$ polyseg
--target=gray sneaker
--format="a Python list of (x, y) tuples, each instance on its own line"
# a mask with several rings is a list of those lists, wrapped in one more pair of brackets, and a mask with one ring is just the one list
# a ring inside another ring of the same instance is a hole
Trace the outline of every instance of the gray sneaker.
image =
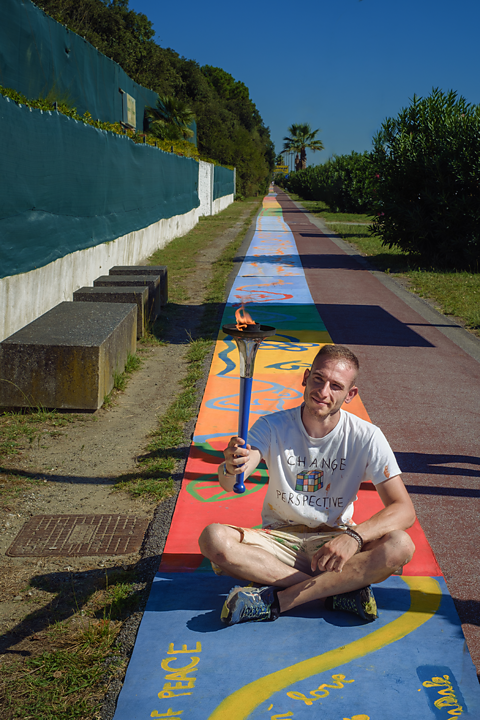
[(230, 625), (251, 621), (255, 622), (264, 621), (272, 621), (278, 618), (280, 614), (276, 588), (270, 586), (260, 587), (244, 587), (236, 586), (230, 592), (225, 602), (221, 612), (221, 620), (227, 624)]
[(367, 622), (371, 622), (378, 618), (377, 605), (370, 585), (366, 587), (358, 590), (327, 597), (324, 602), (325, 608), (329, 610), (340, 610), (354, 613)]

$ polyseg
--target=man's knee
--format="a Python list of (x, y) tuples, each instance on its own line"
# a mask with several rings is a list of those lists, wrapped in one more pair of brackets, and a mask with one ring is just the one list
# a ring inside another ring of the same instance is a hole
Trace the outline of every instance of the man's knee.
[(415, 546), (409, 535), (405, 531), (399, 530), (389, 532), (383, 539), (386, 555), (386, 559), (387, 565), (390, 569), (394, 570), (402, 567), (412, 559), (415, 551)]
[(217, 523), (213, 523), (205, 528), (202, 532), (199, 538), (199, 546), (203, 555), (209, 559), (220, 564), (226, 557), (233, 543), (240, 541), (240, 533), (233, 528)]

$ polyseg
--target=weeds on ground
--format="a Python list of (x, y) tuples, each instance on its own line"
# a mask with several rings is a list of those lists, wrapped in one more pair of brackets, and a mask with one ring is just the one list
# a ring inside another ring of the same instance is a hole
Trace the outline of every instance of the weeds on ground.
[(187, 375), (181, 383), (184, 388), (162, 417), (143, 456), (139, 461), (141, 471), (120, 477), (116, 485), (116, 489), (126, 491), (135, 497), (148, 496), (158, 501), (166, 499), (174, 493), (173, 475), (177, 461), (185, 454), (184, 439), (184, 426), (195, 415), (197, 403), (197, 389), (196, 384), (205, 372), (204, 363), (211, 349), (212, 341), (200, 339), (191, 342), (187, 354)]
[(83, 419), (80, 415), (73, 415), (69, 413), (62, 414), (54, 410), (46, 410), (42, 408), (25, 409), (15, 411), (5, 411), (0, 414), (0, 509), (8, 512), (12, 510), (16, 498), (43, 483), (43, 479), (32, 474), (11, 469), (12, 462), (26, 450), (34, 446), (43, 447), (42, 442), (47, 438), (57, 438), (62, 434), (62, 430), (68, 426)]
[(161, 338), (161, 334), (159, 321), (161, 316), (160, 316), (154, 321), (147, 321), (144, 334), (137, 342), (137, 352), (141, 352), (145, 351), (145, 348), (156, 346), (165, 346), (169, 344)]
[(118, 391), (124, 391), (128, 381), (133, 372), (137, 370), (141, 367), (142, 363), (142, 359), (137, 355), (133, 355), (129, 353), (127, 359), (125, 367), (123, 373), (114, 373), (114, 388)]
[(60, 435), (60, 429), (80, 419), (77, 415), (64, 415), (56, 411), (48, 411), (40, 408), (31, 410), (7, 411), (0, 414), (0, 459), (17, 454), (23, 449), (32, 445), (35, 441), (40, 442), (43, 435), (54, 437)]
[(27, 474), (23, 475), (17, 471), (10, 471), (9, 464), (25, 450), (36, 445), (41, 446), (42, 442), (46, 437), (55, 438), (62, 434), (62, 429), (75, 422), (81, 420), (81, 416), (40, 409), (26, 409), (18, 411), (7, 411), (0, 414), (0, 509), (11, 510), (10, 503), (22, 493), (43, 482), (43, 480)]
[(104, 397), (103, 408), (106, 409), (110, 408), (113, 404), (117, 393), (122, 392), (126, 389), (127, 384), (133, 372), (139, 369), (143, 363), (142, 358), (137, 355), (128, 354), (126, 364), (123, 372), (121, 374), (114, 370), (113, 377), (113, 388), (109, 394)]
[(325, 222), (332, 223), (336, 222), (341, 223), (357, 223), (369, 225), (371, 222), (371, 217), (365, 214), (335, 212), (331, 211), (326, 203), (322, 201), (304, 200), (294, 193), (288, 193), (290, 198), (295, 201), (297, 201), (307, 209), (310, 213), (323, 219)]
[(480, 273), (459, 272), (446, 272), (410, 270), (407, 274), (411, 289), (422, 297), (434, 300), (445, 314), (457, 317), (463, 321), (467, 327), (480, 337)]
[[(29, 637), (28, 657), (4, 662), (0, 667), (0, 705), (2, 709), (2, 720), (40, 718), (44, 720), (62, 720), (96, 718), (106, 689), (110, 680), (121, 667), (122, 661), (115, 645), (115, 641), (121, 626), (121, 621), (138, 608), (139, 597), (133, 582), (133, 572), (114, 568), (109, 571), (72, 574), (67, 578), (51, 575), (48, 579), (49, 592), (53, 594), (57, 617), (62, 618), (52, 625), (45, 609), (32, 613), (32, 621), (45, 627)], [(46, 585), (47, 578), (32, 578), (31, 587)]]
[(26, 474), (22, 475), (17, 472), (9, 472), (7, 468), (2, 468), (0, 474), (0, 510), (7, 512), (13, 511), (16, 506), (14, 501), (22, 495), (27, 495), (37, 487), (44, 483), (43, 479)]
[(250, 225), (252, 216), (258, 209), (261, 201), (257, 198), (249, 198), (248, 200), (234, 203), (217, 215), (200, 218), (199, 223), (184, 236), (173, 241), (153, 254), (149, 261), (153, 265), (166, 265), (168, 269), (169, 295), (169, 303), (181, 304), (187, 300), (189, 276), (193, 273), (196, 267), (198, 254), (211, 243), (212, 239), (231, 228), (244, 212), (246, 205), (251, 206), (252, 211), (242, 225)]

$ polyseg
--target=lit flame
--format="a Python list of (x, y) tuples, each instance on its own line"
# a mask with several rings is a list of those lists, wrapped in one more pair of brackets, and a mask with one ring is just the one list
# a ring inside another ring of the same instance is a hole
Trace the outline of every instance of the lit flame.
[(252, 324), (256, 324), (255, 322), (245, 310), (243, 305), (235, 311), (236, 325), (237, 329), (241, 330), (245, 329), (248, 325)]

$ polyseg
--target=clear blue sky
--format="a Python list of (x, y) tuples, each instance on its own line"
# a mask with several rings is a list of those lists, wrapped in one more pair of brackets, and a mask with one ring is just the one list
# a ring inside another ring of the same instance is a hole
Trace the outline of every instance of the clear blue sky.
[(319, 164), (332, 155), (369, 150), (373, 136), (387, 116), (396, 116), (415, 94), (425, 97), (435, 86), (445, 91), (453, 89), (473, 104), (480, 104), (480, 0), (328, 0), (304, 0), (299, 4), (282, 0), (275, 3), (246, 0), (239, 2), (181, 0), (177, 3), (154, 0), (129, 0), (131, 8), (146, 15), (154, 25), (157, 43), (201, 64), (220, 67), (245, 84), (271, 134), (277, 153), (283, 149), (283, 138), (292, 123), (309, 122), (313, 129), (322, 128), (318, 136), (326, 148), (323, 152), (308, 155), (308, 164)]

